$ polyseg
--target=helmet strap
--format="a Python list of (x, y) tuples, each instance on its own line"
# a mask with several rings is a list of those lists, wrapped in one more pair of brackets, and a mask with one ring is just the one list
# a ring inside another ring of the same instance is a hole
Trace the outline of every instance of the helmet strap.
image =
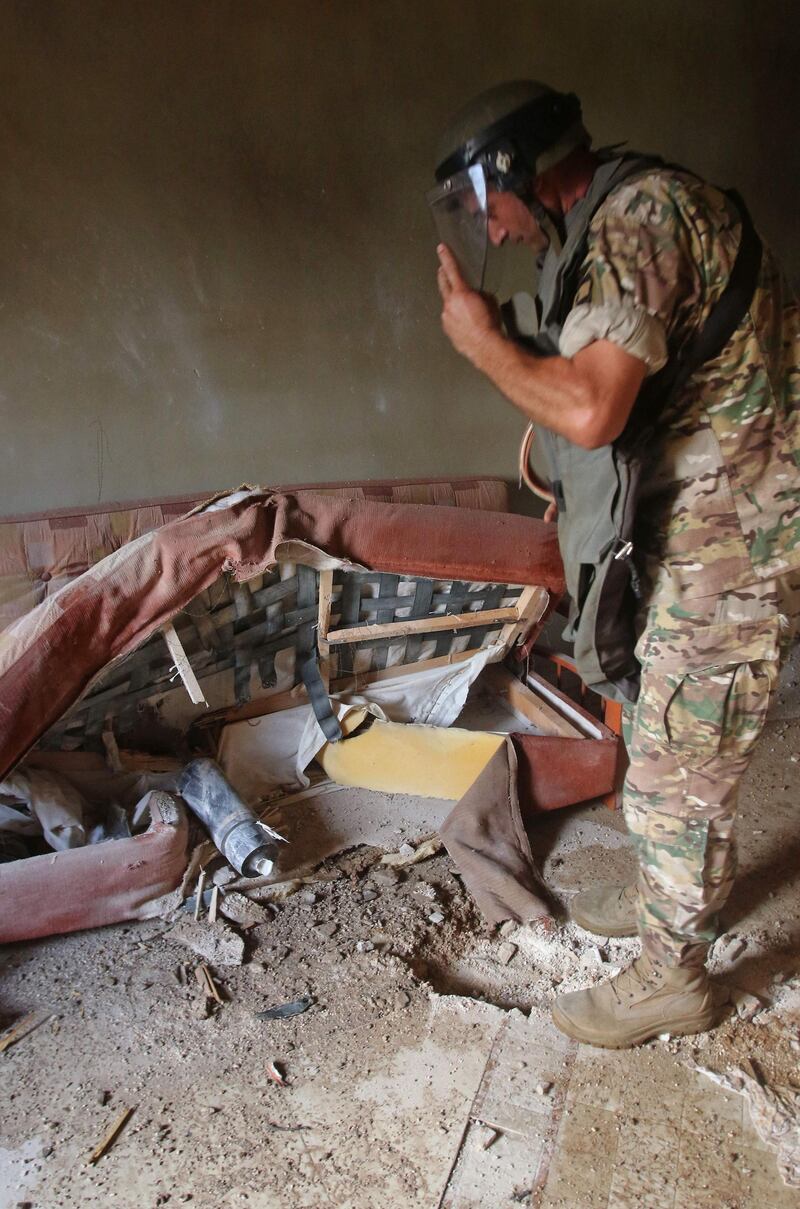
[(548, 239), (549, 245), (557, 255), (561, 252), (565, 239), (566, 233), (562, 221), (556, 219), (539, 203), (538, 212), (534, 211), (534, 216)]
[(548, 245), (555, 250), (557, 254), (561, 251), (566, 237), (566, 233), (562, 218), (550, 212), (535, 194), (533, 185), (534, 177), (527, 171), (523, 179), (513, 190), (526, 206), (532, 214), (548, 241)]

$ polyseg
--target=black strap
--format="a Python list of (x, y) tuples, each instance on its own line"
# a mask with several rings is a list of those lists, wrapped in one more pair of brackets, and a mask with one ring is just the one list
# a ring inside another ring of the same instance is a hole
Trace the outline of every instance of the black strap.
[[(319, 670), (316, 632), (318, 628), (313, 620), (307, 620), (298, 626), (295, 645), (295, 659), (317, 721), (326, 739), (330, 742), (337, 742), (343, 738), (339, 722), (333, 712), (327, 690)], [(297, 599), (298, 609), (304, 617), (308, 617), (310, 606), (316, 605), (319, 581), (317, 573), (309, 567), (297, 565)]]
[(726, 196), (736, 205), (741, 221), (741, 236), (739, 248), (725, 288), (712, 309), (703, 327), (689, 339), (677, 358), (676, 380), (672, 389), (679, 389), (700, 366), (719, 355), (739, 325), (750, 305), (757, 285), (761, 262), (762, 246), (744, 202), (735, 190), (725, 190)]
[(344, 737), (338, 720), (333, 712), (327, 690), (321, 676), (316, 656), (313, 652), (305, 659), (298, 650), (297, 657), (303, 660), (300, 665), (300, 673), (308, 694), (309, 700), (320, 728), (328, 742), (337, 742)]

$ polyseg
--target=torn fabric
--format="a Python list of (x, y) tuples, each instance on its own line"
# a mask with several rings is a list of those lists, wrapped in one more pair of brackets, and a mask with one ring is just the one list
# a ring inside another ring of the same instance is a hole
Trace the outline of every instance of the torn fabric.
[(511, 739), (507, 738), (440, 828), (440, 834), (466, 885), (486, 919), (493, 925), (510, 919), (523, 923), (552, 913), (542, 897), (543, 890), (535, 868), (529, 842), (522, 820), (517, 792), (517, 759)]
[[(6, 516), (0, 522), (0, 632), (122, 545), (194, 509), (208, 493), (189, 495), (55, 510), (25, 515)], [(422, 504), (506, 512), (510, 509), (506, 483), (500, 478), (472, 478), (465, 479), (409, 480), (379, 480), (273, 486), (274, 492), (312, 491), (334, 497), (389, 503)], [(254, 490), (246, 485), (233, 492), (219, 493), (215, 501), (225, 500), (221, 507), (230, 506), (231, 497)]]
[(0, 740), (0, 776), (4, 776), (35, 742), (90, 686), (108, 663), (129, 653), (225, 572), (241, 583), (301, 551), (319, 567), (359, 567), (432, 577), (538, 585), (558, 595), (563, 591), (563, 574), (554, 527), (526, 517), (428, 505), (370, 503), (301, 492), (290, 496), (255, 490), (222, 510), (199, 510), (122, 546), (6, 630), (0, 637), (0, 715), (5, 722)]
[(81, 847), (87, 842), (85, 822), (87, 805), (78, 790), (63, 778), (42, 769), (18, 768), (0, 783), (0, 829), (28, 836), (42, 835), (51, 848), (59, 850)]
[(453, 724), (465, 705), (470, 688), (484, 667), (501, 659), (505, 653), (505, 647), (496, 643), (479, 650), (468, 659), (446, 666), (428, 668), (377, 681), (360, 689), (356, 688), (338, 693), (335, 699), (350, 705), (377, 705), (382, 711), (382, 716), (388, 720), (440, 727), (447, 727)]

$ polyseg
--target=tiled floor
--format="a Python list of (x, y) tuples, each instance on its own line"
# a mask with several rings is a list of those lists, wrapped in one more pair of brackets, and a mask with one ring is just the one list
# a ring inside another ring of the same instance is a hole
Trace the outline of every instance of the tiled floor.
[[(473, 1209), (519, 1203), (540, 1209), (799, 1209), (800, 1190), (790, 1190), (780, 1181), (773, 1152), (764, 1146), (750, 1124), (745, 1100), (714, 1085), (663, 1050), (646, 1048), (630, 1052), (602, 1051), (568, 1042), (543, 1015), (512, 1013), (499, 1033), (470, 1112), (470, 1119), (441, 1209)], [(499, 1134), (486, 1150), (487, 1125)]]

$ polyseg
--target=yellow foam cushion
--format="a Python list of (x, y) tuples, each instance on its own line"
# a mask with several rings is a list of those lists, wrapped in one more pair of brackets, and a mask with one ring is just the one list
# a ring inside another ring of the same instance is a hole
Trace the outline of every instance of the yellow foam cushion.
[[(316, 756), (328, 776), (339, 784), (386, 792), (406, 793), (419, 796), (457, 800), (461, 798), (505, 740), (505, 736), (457, 729), (392, 723), (376, 720), (369, 729), (337, 743), (326, 745)], [(364, 712), (356, 711), (346, 719), (345, 732), (350, 731), (363, 720)]]

